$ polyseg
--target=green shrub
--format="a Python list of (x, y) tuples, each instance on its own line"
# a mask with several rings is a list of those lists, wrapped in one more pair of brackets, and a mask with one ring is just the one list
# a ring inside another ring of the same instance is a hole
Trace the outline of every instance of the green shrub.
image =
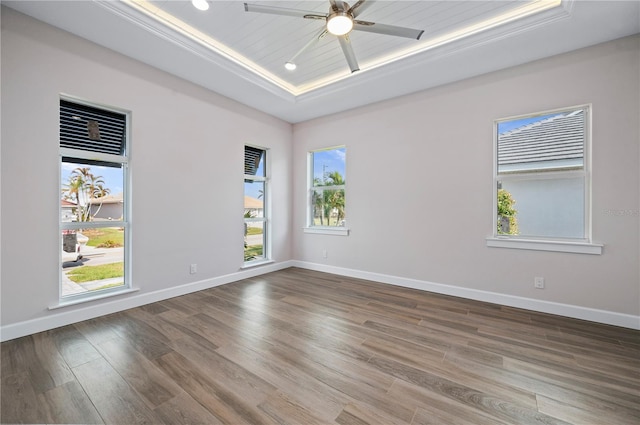
[[(519, 233), (516, 215), (517, 215), (517, 211), (514, 207), (516, 202), (508, 191), (504, 189), (498, 189), (498, 213), (497, 230), (498, 234), (505, 234), (516, 235)], [(502, 222), (503, 218), (508, 218), (508, 226), (503, 225)]]

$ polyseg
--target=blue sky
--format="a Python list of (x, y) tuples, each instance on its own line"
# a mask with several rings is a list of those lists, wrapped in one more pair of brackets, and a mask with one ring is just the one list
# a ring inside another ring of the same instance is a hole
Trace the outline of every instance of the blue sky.
[[(264, 182), (244, 182), (244, 191), (245, 195), (258, 199), (263, 199), (262, 192), (260, 192), (264, 190)], [(265, 156), (263, 155), (261, 160), (256, 171), (256, 176), (265, 176)]]
[(328, 174), (335, 171), (339, 172), (346, 181), (345, 164), (346, 149), (345, 147), (314, 152), (313, 159), (314, 157), (314, 178), (318, 178), (322, 180), (323, 176), (323, 172)]
[(63, 186), (68, 183), (69, 177), (74, 169), (88, 167), (91, 169), (91, 173), (97, 176), (101, 176), (105, 182), (104, 187), (110, 189), (110, 195), (116, 195), (123, 192), (123, 171), (121, 168), (117, 168), (80, 164), (63, 162), (61, 169), (61, 183)]
[(533, 123), (561, 114), (554, 113), (556, 114), (551, 114), (520, 119), (505, 121), (498, 123), (498, 135), (508, 131)]

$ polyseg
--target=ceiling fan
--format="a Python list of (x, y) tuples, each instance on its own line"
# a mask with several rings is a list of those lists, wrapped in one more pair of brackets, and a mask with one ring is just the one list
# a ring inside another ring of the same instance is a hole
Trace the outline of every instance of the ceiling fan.
[(319, 12), (244, 3), (245, 12), (251, 12), (264, 13), (318, 20), (324, 20), (325, 24), (318, 33), (293, 56), (284, 66), (290, 70), (296, 69), (295, 59), (329, 33), (337, 37), (351, 71), (355, 72), (360, 69), (348, 34), (353, 30), (410, 38), (419, 40), (424, 31), (409, 28), (364, 21), (356, 19), (363, 11), (373, 4), (374, 0), (359, 0), (351, 7), (345, 2), (341, 0), (329, 0), (330, 5), (328, 14), (319, 14)]

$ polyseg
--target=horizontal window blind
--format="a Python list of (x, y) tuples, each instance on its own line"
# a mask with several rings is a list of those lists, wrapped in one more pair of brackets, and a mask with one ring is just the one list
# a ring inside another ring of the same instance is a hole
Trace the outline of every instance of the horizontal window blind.
[(248, 146), (245, 146), (244, 163), (244, 174), (249, 175), (256, 175), (257, 170), (259, 166), (264, 150)]
[(118, 155), (125, 155), (126, 122), (126, 115), (60, 99), (60, 147)]

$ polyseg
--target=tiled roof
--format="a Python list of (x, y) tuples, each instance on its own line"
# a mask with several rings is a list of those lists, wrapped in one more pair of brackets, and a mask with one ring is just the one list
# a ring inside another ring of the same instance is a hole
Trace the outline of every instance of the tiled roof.
[(123, 196), (122, 192), (114, 195), (108, 195), (103, 197), (97, 198), (93, 198), (89, 200), (89, 204), (114, 204), (123, 203)]
[(262, 200), (247, 196), (244, 196), (244, 208), (247, 209), (261, 209), (263, 208), (263, 204)]
[(573, 112), (559, 114), (498, 135), (498, 172), (579, 167), (583, 165), (584, 149), (584, 110), (571, 111)]

